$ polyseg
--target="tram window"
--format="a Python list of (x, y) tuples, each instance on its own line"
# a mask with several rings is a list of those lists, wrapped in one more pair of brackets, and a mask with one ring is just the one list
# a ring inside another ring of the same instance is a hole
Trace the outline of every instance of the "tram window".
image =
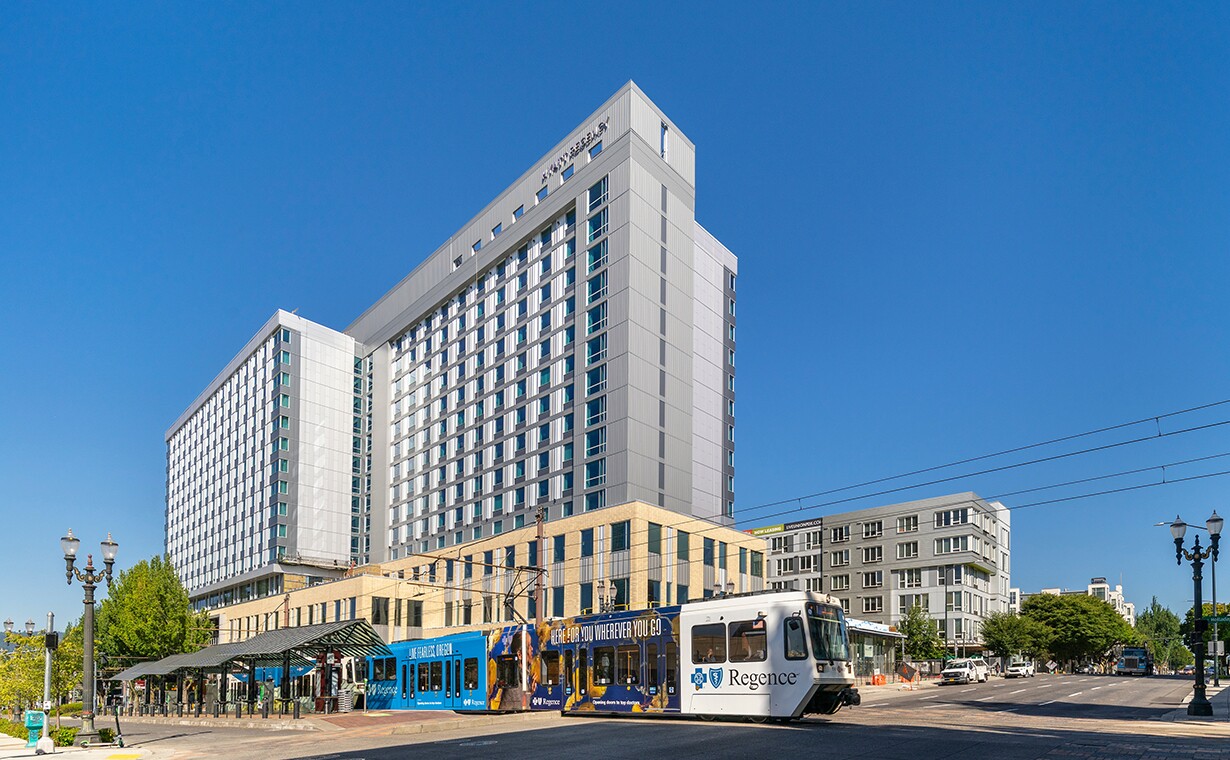
[(478, 688), (479, 671), (477, 658), (469, 658), (464, 661), (464, 688), (467, 690), (474, 690)]
[[(651, 687), (657, 687), (661, 682), (659, 676), (658, 647), (656, 643), (646, 643), (646, 663), (647, 667), (646, 672), (647, 685)], [(655, 691), (650, 693), (657, 693)]]
[(384, 660), (381, 658), (372, 659), (372, 666), (371, 679), (373, 682), (384, 680)]
[(418, 692), (426, 692), (430, 691), (429, 669), (427, 663), (418, 663), (417, 667), (418, 679)]
[(449, 662), (443, 662), (444, 690), (446, 696), (452, 696), (452, 669)]
[(635, 685), (640, 683), (640, 648), (636, 645), (618, 647), (616, 652), (617, 656), (617, 683), (625, 685)]
[(430, 669), (431, 691), (437, 692), (442, 690), (443, 673), (442, 662), (438, 661), (430, 662)]
[(454, 660), (454, 685), (458, 696), (460, 696), (462, 685), (462, 664), (461, 660)]
[(758, 618), (750, 621), (737, 621), (729, 623), (730, 657), (730, 662), (750, 662), (763, 661), (767, 659), (766, 648), (767, 637), (766, 632), (766, 622), (764, 618)]
[(585, 694), (588, 688), (588, 650), (584, 648), (579, 650), (578, 659), (578, 689), (581, 694)]
[(573, 669), (574, 659), (572, 650), (565, 650), (563, 656), (563, 673), (564, 685), (567, 690), (573, 688)]
[(613, 647), (595, 647), (594, 651), (593, 682), (595, 686), (608, 685), (614, 681), (614, 659), (615, 651)]
[(785, 619), (784, 631), (785, 655), (788, 660), (798, 660), (807, 658), (807, 645), (802, 618), (792, 616)]
[(404, 663), (401, 667), (401, 695), (402, 699), (406, 699), (413, 694), (413, 685), (408, 678), (408, 666)]
[(559, 684), (559, 653), (552, 651), (544, 651), (541, 656), (542, 662), (543, 684), (549, 686), (554, 686)]
[(677, 694), (678, 688), (678, 674), (679, 658), (678, 645), (674, 642), (667, 642), (665, 652), (665, 683), (668, 695), (673, 695)]
[(726, 630), (724, 625), (720, 623), (692, 626), (693, 663), (717, 663), (726, 661)]

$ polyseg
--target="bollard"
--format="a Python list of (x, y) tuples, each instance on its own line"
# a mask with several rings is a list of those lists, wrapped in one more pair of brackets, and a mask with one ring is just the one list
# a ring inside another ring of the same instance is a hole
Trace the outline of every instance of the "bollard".
[(176, 707), (177, 717), (183, 717), (183, 702), (177, 702)]
[(301, 718), (301, 710), (299, 702), (296, 700), (293, 705), (293, 719), (297, 720)]
[(261, 707), (262, 719), (269, 719), (269, 705), (268, 701), (263, 701)]
[(220, 707), (219, 703), (215, 701), (213, 704), (213, 718), (219, 718), (220, 714)]
[(199, 699), (196, 703), (195, 716), (198, 718), (200, 718), (202, 714), (202, 710), (203, 704)]
[(238, 720), (242, 718), (242, 706), (243, 706), (241, 702), (236, 702), (235, 716)]

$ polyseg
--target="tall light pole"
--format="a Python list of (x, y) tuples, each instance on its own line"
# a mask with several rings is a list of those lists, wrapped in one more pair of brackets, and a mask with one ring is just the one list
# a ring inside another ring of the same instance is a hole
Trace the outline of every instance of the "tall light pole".
[[(1217, 554), (1214, 550), (1211, 567), (1213, 618), (1214, 661), (1213, 686), (1220, 686), (1219, 674), (1220, 668), (1220, 662), (1218, 626), (1218, 618), (1219, 614), (1216, 591), (1216, 568)], [(1211, 535), (1218, 536), (1225, 521), (1215, 511), (1206, 523)]]
[(74, 575), (82, 584), (84, 591), (83, 652), (83, 706), (81, 716), (82, 725), (77, 737), (77, 743), (85, 743), (96, 739), (97, 735), (94, 724), (95, 690), (96, 681), (94, 670), (94, 592), (98, 583), (104, 580), (110, 588), (114, 561), (119, 545), (112, 540), (110, 532), (100, 544), (105, 567), (102, 572), (95, 572), (92, 554), (87, 555), (87, 562), (84, 571), (74, 568), (75, 559), (80, 543), (71, 530), (60, 540), (66, 563), (67, 582), (71, 585)]
[(1219, 535), (1224, 521), (1215, 514), (1205, 523), (1210, 535), (1210, 546), (1202, 551), (1198, 534), (1190, 551), (1183, 548), (1183, 540), (1188, 526), (1178, 516), (1170, 526), (1175, 545), (1177, 565), (1185, 558), (1192, 562), (1194, 590), (1194, 609), (1195, 615), (1191, 639), (1191, 646), (1196, 662), (1194, 693), (1187, 709), (1188, 715), (1209, 717), (1213, 715), (1212, 704), (1207, 700), (1204, 667), (1205, 650), (1203, 636), (1208, 627), (1208, 621), (1203, 617), (1202, 583), (1203, 560), (1211, 557), (1215, 561), (1218, 553)]

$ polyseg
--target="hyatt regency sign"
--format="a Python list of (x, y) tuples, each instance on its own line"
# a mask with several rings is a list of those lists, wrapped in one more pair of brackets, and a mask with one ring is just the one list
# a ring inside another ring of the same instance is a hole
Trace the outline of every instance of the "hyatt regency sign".
[(542, 179), (544, 183), (551, 177), (566, 167), (581, 152), (587, 148), (602, 136), (607, 130), (609, 122), (609, 116), (587, 132), (570, 147), (561, 152), (557, 158), (542, 172)]

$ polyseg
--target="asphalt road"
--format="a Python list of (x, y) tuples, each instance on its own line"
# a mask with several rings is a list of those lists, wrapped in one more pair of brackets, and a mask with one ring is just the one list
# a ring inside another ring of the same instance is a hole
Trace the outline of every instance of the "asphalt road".
[(955, 758), (1007, 760), (1093, 758), (1230, 759), (1230, 724), (1171, 723), (1157, 719), (1176, 708), (1190, 689), (1190, 680), (1164, 678), (1122, 679), (1106, 676), (1039, 676), (1031, 679), (993, 680), (986, 684), (929, 688), (909, 693), (890, 688), (867, 690), (864, 705), (830, 716), (785, 725), (634, 718), (564, 718), (556, 715), (512, 716), (497, 726), (418, 736), (390, 735), (386, 726), (333, 732), (280, 732), (134, 725), (124, 736), (162, 757), (186, 760), (208, 757), (315, 760), (463, 760), (553, 755), (679, 760), (727, 758), (822, 757), (835, 760), (937, 760)]

